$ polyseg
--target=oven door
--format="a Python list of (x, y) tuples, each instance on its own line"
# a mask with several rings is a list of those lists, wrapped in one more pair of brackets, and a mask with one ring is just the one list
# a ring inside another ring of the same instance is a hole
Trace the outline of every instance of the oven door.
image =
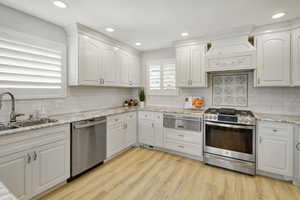
[(255, 157), (256, 147), (255, 143), (256, 139), (255, 126), (239, 125), (226, 124), (222, 123), (209, 122), (205, 122), (205, 128), (204, 141), (205, 143), (204, 148), (204, 152), (238, 159), (242, 160), (255, 162)]

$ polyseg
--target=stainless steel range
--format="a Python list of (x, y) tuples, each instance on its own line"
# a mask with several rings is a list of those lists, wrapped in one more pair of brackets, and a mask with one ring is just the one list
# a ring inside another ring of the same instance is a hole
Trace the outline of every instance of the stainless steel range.
[(204, 118), (204, 126), (205, 130), (204, 139), (204, 159), (205, 163), (229, 169), (253, 175), (255, 175), (256, 171), (256, 121), (252, 112), (248, 111), (223, 108), (219, 109), (212, 108), (205, 111)]

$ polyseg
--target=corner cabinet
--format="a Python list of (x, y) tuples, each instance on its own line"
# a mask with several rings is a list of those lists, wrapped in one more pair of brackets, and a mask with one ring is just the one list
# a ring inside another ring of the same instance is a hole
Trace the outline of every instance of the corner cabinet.
[(300, 86), (300, 28), (295, 30), (292, 33), (292, 60), (292, 82), (294, 86)]
[(129, 113), (110, 116), (107, 119), (107, 158), (109, 159), (113, 157), (120, 152), (121, 152), (127, 148), (136, 144), (137, 142), (137, 116), (136, 118), (137, 113), (135, 112), (131, 112)]
[(278, 33), (273, 33), (261, 35), (257, 37), (257, 81), (256, 85), (259, 87), (268, 86), (290, 86), (290, 79), (291, 57), (291, 50), (290, 52), (291, 44), (291, 32), (280, 32)]
[(204, 71), (205, 59), (204, 61), (205, 55), (205, 45), (197, 45), (193, 46), (188, 46), (180, 47), (176, 49), (176, 72), (177, 76), (176, 81), (177, 87), (207, 87), (206, 74), (205, 69)]
[(75, 24), (67, 28), (69, 49), (69, 85), (74, 86), (99, 86), (122, 87), (140, 87), (140, 59), (139, 52), (134, 49), (124, 45), (117, 41), (89, 28), (79, 24)]
[(164, 146), (163, 125), (163, 114), (158, 112), (139, 111), (139, 116), (139, 143), (145, 144), (147, 145), (159, 147), (163, 147)]
[(273, 174), (280, 175), (291, 178), (293, 175), (293, 152), (294, 148), (293, 142), (294, 134), (293, 125), (285, 123), (271, 122), (263, 121), (259, 121), (258, 124), (257, 161), (257, 166), (258, 170), (269, 173)]
[(0, 179), (17, 198), (21, 200), (31, 199), (57, 185), (66, 181), (70, 174), (70, 124), (47, 128), (4, 136), (1, 136), (0, 147)]

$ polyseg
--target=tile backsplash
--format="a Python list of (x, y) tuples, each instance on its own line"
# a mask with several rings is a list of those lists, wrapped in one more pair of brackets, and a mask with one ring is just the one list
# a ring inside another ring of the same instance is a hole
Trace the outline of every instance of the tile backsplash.
[[(248, 76), (248, 106), (244, 107), (239, 107), (234, 106), (234, 108), (241, 109), (247, 109), (256, 112), (275, 114), (300, 115), (300, 87), (282, 87), (280, 88), (276, 87), (255, 88), (253, 86), (253, 73), (249, 71)], [(185, 96), (200, 96), (204, 97), (205, 101), (205, 108), (214, 107), (212, 97), (212, 81), (210, 76), (209, 80), (210, 84), (209, 88), (181, 89), (178, 96), (147, 96), (146, 105), (155, 105), (177, 107), (183, 107)], [(230, 105), (225, 107), (231, 107)], [(241, 74), (246, 74), (242, 72)]]
[(215, 106), (220, 106), (241, 107), (247, 107), (248, 105), (248, 74), (237, 74), (220, 75), (214, 74), (212, 77), (212, 95), (213, 95), (212, 99), (213, 103), (211, 103)]

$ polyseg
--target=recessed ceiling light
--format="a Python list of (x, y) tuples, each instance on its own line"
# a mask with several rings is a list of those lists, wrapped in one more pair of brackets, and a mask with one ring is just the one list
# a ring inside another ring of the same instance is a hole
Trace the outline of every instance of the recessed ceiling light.
[(137, 46), (141, 46), (141, 43), (140, 42), (136, 42), (135, 45)]
[(61, 8), (66, 8), (67, 6), (68, 5), (64, 2), (59, 0), (55, 0), (54, 2), (53, 0), (53, 4), (58, 7)]
[(185, 32), (181, 33), (181, 35), (182, 37), (186, 37), (190, 35), (188, 34), (190, 33)]
[(108, 32), (114, 32), (116, 30), (112, 28), (107, 27), (109, 28), (104, 29)]
[(272, 19), (278, 19), (283, 17), (287, 14), (284, 12), (279, 12), (281, 13), (277, 13), (272, 16)]

